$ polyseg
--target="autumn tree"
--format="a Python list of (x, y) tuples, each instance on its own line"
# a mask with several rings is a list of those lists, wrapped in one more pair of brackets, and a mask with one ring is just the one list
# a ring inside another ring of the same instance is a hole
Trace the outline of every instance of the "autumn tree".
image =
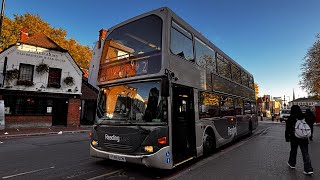
[(259, 88), (258, 84), (254, 83), (255, 96), (256, 100), (258, 99), (259, 89)]
[(20, 34), (20, 30), (24, 27), (28, 28), (29, 32), (29, 38), (39, 33), (43, 33), (53, 40), (56, 43), (63, 48), (69, 51), (70, 54), (80, 67), (85, 68), (89, 68), (89, 63), (91, 56), (91, 50), (89, 46), (84, 46), (80, 44), (73, 38), (67, 39), (67, 32), (61, 28), (57, 28), (51, 27), (49, 23), (42, 20), (42, 18), (38, 15), (28, 13), (23, 15), (15, 15), (13, 20), (5, 17), (4, 20), (2, 32), (2, 38), (0, 46), (0, 52), (11, 45), (16, 43), (19, 39)]
[(4, 17), (3, 21), (2, 32), (1, 36), (2, 35), (0, 43), (0, 51), (1, 51), (6, 48), (13, 44), (14, 44), (17, 42), (20, 32), (21, 26), (18, 25), (15, 21), (11, 21), (11, 20), (5, 17)]
[(300, 82), (301, 87), (307, 91), (310, 95), (315, 96), (320, 96), (320, 34), (318, 34), (316, 38), (317, 38), (313, 45), (308, 51), (305, 57), (304, 58), (304, 62), (302, 65), (302, 69), (301, 67), (302, 72), (301, 76), (302, 78)]

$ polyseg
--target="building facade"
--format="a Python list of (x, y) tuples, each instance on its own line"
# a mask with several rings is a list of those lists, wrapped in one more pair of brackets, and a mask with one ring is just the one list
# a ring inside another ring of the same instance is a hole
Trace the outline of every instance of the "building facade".
[(315, 104), (320, 103), (320, 101), (314, 98), (310, 97), (308, 98), (299, 98), (289, 102), (289, 107), (293, 106), (291, 105), (296, 105), (301, 106), (299, 107), (303, 110), (307, 109), (311, 109), (313, 112), (315, 108)]
[(71, 126), (80, 126), (81, 102), (82, 76), (83, 73), (80, 68), (75, 62), (67, 50), (62, 48), (44, 34), (39, 34), (29, 38), (27, 31), (24, 27), (21, 32), (20, 41), (6, 49), (0, 53), (0, 99), (3, 99), (5, 103), (5, 114), (6, 128), (33, 127), (47, 127), (56, 125)]

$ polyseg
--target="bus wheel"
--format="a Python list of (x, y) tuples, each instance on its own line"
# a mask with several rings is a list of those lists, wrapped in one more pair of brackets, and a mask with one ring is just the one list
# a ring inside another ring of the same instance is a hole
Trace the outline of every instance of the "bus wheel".
[(214, 152), (215, 148), (214, 138), (210, 134), (206, 133), (204, 137), (203, 148), (204, 156), (207, 156)]

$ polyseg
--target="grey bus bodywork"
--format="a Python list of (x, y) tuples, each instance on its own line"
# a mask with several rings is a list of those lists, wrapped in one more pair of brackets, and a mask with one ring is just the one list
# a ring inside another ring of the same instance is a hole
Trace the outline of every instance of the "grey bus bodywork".
[[(253, 82), (253, 76), (208, 40), (202, 35), (168, 8), (160, 8), (133, 18), (109, 29), (105, 42), (107, 42), (109, 36), (117, 29), (146, 17), (155, 16), (159, 17), (162, 22), (160, 56), (159, 69), (153, 73), (141, 74), (138, 75), (127, 71), (127, 76), (99, 82), (99, 87), (106, 91), (113, 87), (125, 86), (127, 84), (134, 84), (140, 82), (158, 81), (161, 85), (157, 89), (161, 91), (163, 84), (160, 82), (164, 79), (168, 80), (168, 96), (161, 96), (162, 92), (157, 95), (167, 101), (166, 110), (166, 121), (163, 121), (161, 125), (143, 124), (129, 124), (123, 125), (98, 122), (92, 129), (92, 141), (90, 145), (90, 156), (140, 164), (150, 167), (165, 169), (171, 169), (189, 160), (203, 155), (239, 137), (249, 133), (257, 127), (257, 117), (255, 109), (255, 96), (253, 88), (243, 84), (234, 82), (232, 78), (225, 77), (219, 74), (216, 68), (211, 70), (199, 65), (195, 60), (187, 60), (181, 56), (173, 53), (171, 49), (172, 33), (172, 29), (173, 23), (177, 24), (177, 28), (182, 28), (186, 30), (194, 44), (195, 39), (198, 39), (216, 53), (223, 57), (228, 63), (234, 65)], [(212, 100), (218, 100), (219, 115), (215, 115), (209, 110), (215, 110), (205, 106), (209, 103), (203, 102), (203, 98), (208, 98)], [(237, 109), (233, 104), (234, 109), (223, 105), (228, 102), (242, 101), (242, 108), (241, 113), (231, 113)], [(166, 143), (162, 144), (158, 147), (157, 143), (162, 137), (166, 137)], [(151, 153), (143, 151), (150, 146), (157, 150)], [(124, 136), (128, 139), (126, 143), (122, 143), (120, 136)], [(101, 62), (100, 56), (95, 61)], [(193, 46), (192, 53), (193, 55), (195, 50)], [(99, 50), (102, 57), (103, 51)], [(132, 61), (127, 61), (136, 66)], [(108, 114), (107, 109), (103, 113)], [(134, 36), (136, 40), (141, 39)], [(151, 121), (158, 121), (157, 118)], [(96, 78), (101, 80), (101, 76)], [(119, 73), (122, 77), (123, 72)], [(115, 116), (110, 115), (111, 119)]]

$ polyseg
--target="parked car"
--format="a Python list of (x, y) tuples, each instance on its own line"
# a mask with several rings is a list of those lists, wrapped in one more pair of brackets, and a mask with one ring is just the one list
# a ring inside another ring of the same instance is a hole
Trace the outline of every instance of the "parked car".
[(280, 112), (280, 122), (285, 121), (287, 120), (290, 115), (290, 109), (282, 109)]

